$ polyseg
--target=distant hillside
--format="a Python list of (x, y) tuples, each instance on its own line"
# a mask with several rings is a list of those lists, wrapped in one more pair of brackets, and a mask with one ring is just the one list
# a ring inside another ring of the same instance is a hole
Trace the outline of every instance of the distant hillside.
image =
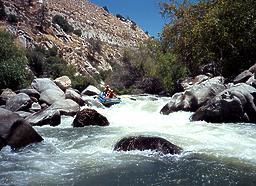
[(109, 13), (102, 8), (86, 0), (49, 0), (45, 1), (25, 0), (2, 0), (7, 16), (7, 21), (0, 22), (2, 27), (8, 30), (18, 37), (24, 47), (28, 48), (37, 45), (42, 45), (49, 49), (56, 45), (63, 58), (70, 64), (74, 64), (80, 74), (94, 77), (102, 73), (111, 72), (114, 63), (121, 63), (121, 58), (125, 47), (133, 48), (148, 37), (134, 22), (117, 17)]

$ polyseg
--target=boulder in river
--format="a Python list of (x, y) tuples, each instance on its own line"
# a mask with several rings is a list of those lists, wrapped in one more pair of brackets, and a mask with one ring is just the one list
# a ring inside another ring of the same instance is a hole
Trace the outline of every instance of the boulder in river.
[(142, 136), (132, 136), (130, 137), (126, 137), (117, 142), (114, 147), (114, 150), (119, 151), (127, 151), (138, 150), (142, 151), (147, 150), (154, 150), (158, 152), (160, 152), (164, 154), (179, 154), (182, 152), (182, 148), (179, 147), (162, 138), (158, 137)]
[(15, 149), (26, 146), (27, 145), (31, 143), (41, 142), (43, 139), (32, 127), (32, 126), (27, 123), (24, 119), (17, 114), (5, 109), (0, 109), (0, 148), (6, 145), (12, 146), (10, 147), (14, 149)]
[(249, 122), (256, 123), (256, 107), (254, 102), (256, 94), (256, 89), (244, 83), (240, 83), (235, 85), (232, 87), (222, 92), (216, 96), (211, 100), (197, 110), (191, 117), (191, 121), (196, 121), (203, 120), (209, 122), (215, 122), (219, 123), (224, 122)]
[(167, 115), (173, 112), (180, 111), (189, 111), (193, 112), (195, 111), (201, 106), (209, 100), (216, 96), (219, 93), (226, 89), (226, 87), (224, 84), (224, 78), (220, 76), (218, 76), (202, 82), (198, 84), (196, 84), (183, 92), (177, 93), (173, 95), (169, 103), (164, 106), (161, 110), (160, 112), (163, 114)]
[(77, 103), (70, 99), (67, 99), (63, 100), (59, 100), (53, 103), (50, 108), (53, 109), (59, 110), (61, 115), (73, 116), (77, 114), (77, 113), (80, 109), (80, 107)]
[(183, 90), (186, 90), (197, 84), (198, 84), (204, 81), (209, 79), (209, 77), (205, 75), (199, 75), (195, 77), (189, 77), (182, 81), (180, 84)]
[(82, 99), (81, 95), (74, 90), (72, 89), (67, 89), (65, 93), (65, 97), (66, 99), (70, 99), (74, 101), (80, 105), (80, 106), (84, 106), (86, 102)]
[(13, 112), (23, 110), (28, 110), (30, 107), (32, 103), (32, 101), (28, 95), (24, 93), (20, 93), (15, 96), (14, 96), (7, 100), (6, 105), (6, 109), (13, 111)]
[(82, 127), (94, 125), (97, 126), (108, 126), (109, 124), (109, 122), (106, 117), (97, 112), (96, 110), (92, 109), (84, 109), (80, 111), (79, 111), (76, 116), (73, 122), (73, 126), (76, 127)]
[(90, 96), (99, 95), (101, 91), (95, 87), (91, 85), (90, 85), (84, 90), (83, 90), (81, 94), (84, 95)]
[(53, 104), (56, 101), (60, 100), (64, 100), (65, 96), (63, 91), (55, 89), (50, 89), (43, 91), (40, 95), (40, 99), (39, 99), (40, 101), (48, 104), (49, 105)]
[(59, 110), (53, 109), (50, 107), (43, 109), (37, 112), (32, 114), (24, 119), (33, 126), (41, 126), (45, 125), (56, 126), (60, 124), (61, 122), (61, 116)]

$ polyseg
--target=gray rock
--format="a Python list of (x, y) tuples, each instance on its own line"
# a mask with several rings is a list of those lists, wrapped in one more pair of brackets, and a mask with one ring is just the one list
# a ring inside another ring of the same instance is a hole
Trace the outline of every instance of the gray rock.
[(27, 117), (31, 115), (32, 113), (24, 111), (18, 111), (14, 113), (16, 113), (17, 114), (21, 117), (25, 119)]
[(66, 99), (70, 99), (74, 101), (80, 105), (80, 106), (84, 106), (86, 102), (82, 99), (81, 95), (76, 92), (75, 90), (71, 89), (67, 89), (65, 93), (65, 97)]
[(64, 91), (69, 88), (71, 87), (71, 81), (69, 77), (67, 76), (63, 76), (61, 77), (60, 77), (54, 80), (55, 84), (61, 89)]
[(236, 77), (233, 82), (236, 84), (237, 83), (245, 83), (249, 78), (253, 76), (253, 74), (248, 70), (247, 70), (243, 72)]
[(83, 109), (83, 110), (78, 112), (73, 122), (73, 127), (82, 127), (94, 125), (95, 126), (108, 126), (109, 124), (109, 123), (106, 117), (100, 114), (95, 110), (91, 109)]
[(24, 119), (17, 114), (5, 109), (0, 109), (0, 150), (3, 146), (7, 145), (11, 146), (11, 148), (15, 149), (23, 147), (31, 143), (41, 142), (43, 139)]
[(21, 93), (17, 94), (18, 95), (11, 97), (8, 101), (7, 99), (6, 105), (6, 109), (10, 110), (14, 112), (16, 111), (25, 110), (29, 109), (32, 103), (32, 101), (28, 95), (23, 93)]
[(42, 109), (40, 104), (35, 102), (31, 105), (31, 106), (29, 110), (32, 112), (36, 112)]
[(34, 126), (41, 126), (45, 125), (56, 126), (60, 124), (61, 122), (61, 116), (59, 111), (50, 107), (43, 109), (35, 113), (34, 113), (24, 119), (31, 125)]
[(254, 103), (254, 97), (256, 94), (256, 89), (244, 83), (240, 83), (222, 92), (216, 96), (210, 101), (200, 108), (191, 116), (191, 120), (196, 121), (203, 120), (209, 122), (256, 122), (256, 107)]
[(187, 78), (181, 82), (181, 87), (184, 89), (182, 90), (186, 90), (197, 84), (198, 84), (204, 81), (209, 79), (209, 77), (205, 75), (199, 75), (195, 77), (189, 77)]
[(39, 99), (40, 95), (40, 94), (37, 90), (33, 89), (22, 89), (17, 92), (19, 93), (24, 93), (31, 97), (33, 97)]
[(84, 90), (83, 90), (81, 94), (84, 95), (92, 96), (97, 95), (99, 95), (101, 91), (95, 87), (91, 85), (90, 85)]
[(36, 78), (38, 79), (34, 79), (31, 85), (34, 89), (35, 89), (40, 93), (41, 93), (49, 89), (54, 89), (58, 91), (63, 92), (51, 79), (47, 78)]
[(72, 116), (76, 115), (79, 110), (80, 112), (80, 107), (77, 103), (70, 99), (64, 99), (66, 100), (61, 100), (54, 102), (50, 108), (53, 109), (59, 110), (61, 115), (65, 115)]
[(224, 78), (219, 76), (220, 77), (215, 77), (208, 80), (206, 80), (198, 84), (196, 84), (190, 88), (183, 92), (174, 94), (171, 99), (170, 102), (163, 107), (160, 112), (163, 114), (167, 115), (173, 112), (180, 111), (195, 111), (201, 106), (209, 100), (216, 96), (219, 93), (226, 89), (226, 88), (224, 84)]
[(14, 96), (16, 96), (16, 93), (14, 92), (10, 89), (4, 89), (1, 94), (0, 97), (0, 105), (5, 105), (7, 100)]
[(179, 147), (162, 138), (158, 137), (142, 136), (133, 136), (131, 137), (127, 137), (122, 139), (118, 142), (116, 144), (114, 148), (114, 150), (119, 151), (127, 151), (138, 150), (142, 151), (147, 150), (152, 150), (163, 153), (164, 154), (179, 154), (182, 152), (182, 148)]
[(63, 91), (62, 90), (52, 89), (48, 89), (46, 90), (40, 94), (40, 99), (39, 99), (40, 101), (48, 104), (49, 105), (53, 104), (56, 101), (60, 100), (64, 100), (65, 96)]

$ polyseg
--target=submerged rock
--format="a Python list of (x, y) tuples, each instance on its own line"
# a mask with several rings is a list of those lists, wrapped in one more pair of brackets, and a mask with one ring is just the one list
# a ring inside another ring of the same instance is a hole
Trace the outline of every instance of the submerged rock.
[(119, 151), (124, 151), (141, 150), (139, 151), (148, 150), (154, 150), (158, 152), (160, 152), (164, 154), (179, 154), (182, 152), (182, 148), (179, 147), (162, 138), (158, 137), (142, 136), (134, 136), (130, 137), (127, 137), (122, 139), (118, 142), (115, 145), (114, 150)]
[(240, 83), (242, 84), (237, 84), (230, 88), (222, 92), (216, 96), (210, 101), (196, 111), (191, 117), (191, 121), (196, 121), (203, 120), (209, 122), (219, 122), (217, 123), (226, 122), (256, 122), (256, 107), (254, 101), (256, 93), (256, 89), (244, 83)]
[(108, 126), (109, 124), (109, 122), (106, 117), (100, 114), (95, 110), (91, 109), (83, 109), (83, 110), (78, 112), (73, 122), (73, 126), (76, 127), (81, 127), (93, 125), (102, 126)]
[(15, 149), (26, 146), (27, 145), (31, 143), (41, 142), (43, 139), (32, 127), (32, 126), (27, 123), (24, 119), (17, 114), (5, 109), (0, 109), (0, 148), (6, 145), (12, 146), (10, 147), (14, 149)]
[(224, 78), (219, 76), (220, 77), (215, 77), (208, 80), (206, 80), (198, 84), (196, 84), (183, 92), (177, 93), (173, 95), (169, 103), (164, 106), (161, 110), (160, 112), (163, 114), (167, 115), (173, 112), (180, 111), (189, 111), (193, 112), (195, 111), (201, 106), (209, 100), (216, 96), (219, 93), (226, 89), (226, 87), (224, 84)]

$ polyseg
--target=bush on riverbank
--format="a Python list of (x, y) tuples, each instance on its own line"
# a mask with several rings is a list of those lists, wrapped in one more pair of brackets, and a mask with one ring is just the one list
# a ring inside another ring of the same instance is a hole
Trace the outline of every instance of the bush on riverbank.
[(1, 78), (0, 85), (0, 89), (6, 88), (10, 88), (14, 90), (25, 87), (28, 83), (29, 79), (27, 68), (26, 70), (27, 60), (25, 55), (25, 51), (24, 51), (20, 48), (16, 46), (14, 38), (12, 35), (4, 31), (0, 31), (0, 57), (1, 55), (0, 62), (0, 80)]

